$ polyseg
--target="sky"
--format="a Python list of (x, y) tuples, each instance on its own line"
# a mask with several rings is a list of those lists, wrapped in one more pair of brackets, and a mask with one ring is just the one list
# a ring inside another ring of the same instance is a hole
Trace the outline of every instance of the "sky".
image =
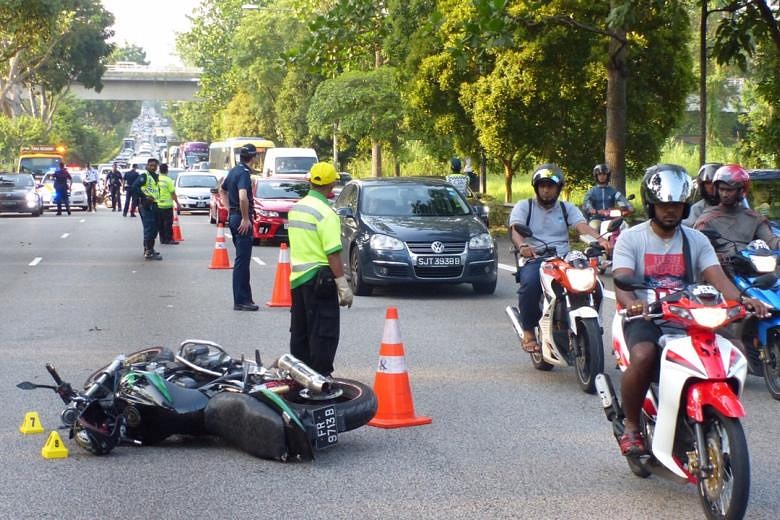
[(182, 66), (181, 60), (176, 53), (175, 44), (176, 33), (185, 32), (189, 29), (190, 23), (186, 16), (191, 15), (194, 9), (199, 5), (201, 0), (101, 0), (104, 8), (114, 14), (115, 24), (112, 28), (116, 35), (110, 40), (121, 46), (126, 42), (141, 47), (146, 51), (147, 60), (154, 66)]

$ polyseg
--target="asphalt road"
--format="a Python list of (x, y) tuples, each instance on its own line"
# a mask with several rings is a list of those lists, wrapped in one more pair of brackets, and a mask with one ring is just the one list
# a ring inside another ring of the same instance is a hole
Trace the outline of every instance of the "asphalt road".
[[(256, 313), (232, 311), (231, 270), (208, 270), (216, 233), (204, 215), (182, 216), (183, 244), (161, 247), (163, 262), (143, 262), (140, 221), (101, 208), (97, 214), (74, 213), (71, 217), (0, 217), (0, 394), (4, 410), (0, 424), (0, 518), (279, 518), (447, 518), (674, 519), (703, 517), (695, 489), (653, 477), (643, 480), (632, 475), (619, 452), (597, 398), (579, 391), (572, 368), (537, 372), (522, 351), (503, 310), (516, 299), (513, 275), (503, 270), (494, 296), (476, 296), (468, 286), (378, 289), (374, 296), (357, 298), (352, 308), (342, 311), (342, 332), (335, 374), (373, 383), (387, 307), (397, 307), (416, 411), (433, 419), (431, 425), (391, 430), (366, 427), (340, 435), (339, 444), (310, 463), (282, 463), (256, 459), (213, 438), (176, 438), (154, 447), (119, 447), (106, 457), (91, 456), (65, 437), (71, 455), (65, 460), (44, 460), (40, 453), (45, 435), (21, 435), (18, 430), (26, 411), (38, 411), (47, 432), (59, 424), (60, 401), (50, 391), (23, 392), (14, 386), (21, 380), (48, 383), (43, 363), (52, 362), (66, 379), (79, 385), (90, 372), (120, 353), (158, 344), (174, 348), (185, 338), (202, 338), (218, 342), (235, 355), (259, 349), (266, 360), (287, 352), (289, 310), (263, 307)], [(775, 443), (780, 436), (780, 404), (769, 397), (761, 379), (750, 376), (744, 397), (748, 415), (744, 422), (752, 462), (752, 484), (748, 519), (776, 519), (780, 510)], [(273, 246), (255, 246), (251, 277), (256, 302), (266, 302), (271, 296), (279, 249)], [(511, 264), (507, 243), (501, 245), (502, 264)], [(604, 318), (611, 319), (612, 300), (606, 300)], [(608, 357), (608, 373), (620, 380)]]

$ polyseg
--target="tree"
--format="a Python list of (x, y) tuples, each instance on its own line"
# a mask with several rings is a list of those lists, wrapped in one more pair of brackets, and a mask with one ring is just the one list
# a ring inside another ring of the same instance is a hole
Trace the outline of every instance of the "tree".
[(109, 63), (124, 62), (132, 62), (146, 66), (150, 64), (150, 62), (146, 61), (146, 51), (141, 47), (128, 43), (126, 40), (123, 45), (118, 47), (115, 47), (110, 56), (108, 61)]

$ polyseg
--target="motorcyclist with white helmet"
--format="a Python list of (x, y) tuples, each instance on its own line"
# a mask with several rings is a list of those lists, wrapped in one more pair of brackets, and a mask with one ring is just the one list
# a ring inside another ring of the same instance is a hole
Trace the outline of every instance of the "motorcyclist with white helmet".
[[(565, 181), (563, 173), (557, 165), (546, 163), (536, 168), (532, 176), (532, 185), (536, 196), (530, 199), (518, 201), (512, 210), (509, 219), (510, 238), (517, 251), (526, 259), (526, 263), (519, 268), (516, 276), (520, 286), (518, 291), (519, 299), (518, 308), (520, 312), (523, 331), (522, 348), (527, 352), (536, 352), (540, 350), (535, 331), (541, 317), (540, 300), (542, 292), (539, 269), (542, 259), (537, 257), (535, 248), (543, 245), (544, 242), (556, 248), (558, 255), (562, 257), (569, 251), (569, 228), (574, 228), (577, 232), (591, 237), (606, 249), (610, 248), (609, 242), (599, 236), (597, 231), (590, 227), (579, 209), (572, 203), (558, 200)], [(533, 233), (533, 237), (524, 238), (513, 228), (513, 224), (522, 224), (530, 227)]]
[[(623, 232), (618, 239), (613, 256), (613, 276), (617, 278), (627, 276), (641, 278), (652, 287), (673, 293), (688, 284), (703, 280), (712, 285), (728, 300), (737, 300), (741, 293), (727, 278), (708, 239), (701, 232), (679, 225), (691, 210), (689, 202), (693, 189), (693, 182), (684, 168), (671, 164), (659, 164), (647, 169), (641, 184), (641, 198), (649, 219)], [(630, 364), (622, 376), (622, 398), (625, 415), (625, 432), (619, 440), (621, 452), (628, 456), (637, 456), (646, 452), (645, 440), (639, 430), (639, 417), (642, 403), (659, 363), (661, 328), (651, 320), (633, 320), (624, 324), (624, 336), (630, 351)], [(647, 312), (647, 305), (658, 296), (656, 290), (628, 291), (616, 288), (616, 301), (630, 317)], [(744, 297), (743, 302), (760, 316), (767, 316), (767, 308), (761, 301)]]

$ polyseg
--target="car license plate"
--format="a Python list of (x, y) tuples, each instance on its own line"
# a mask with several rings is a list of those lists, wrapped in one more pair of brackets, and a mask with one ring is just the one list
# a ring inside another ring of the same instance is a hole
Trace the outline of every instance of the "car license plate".
[(283, 224), (283, 228), (286, 229), (288, 229), (288, 222), (285, 221)]
[(436, 267), (456, 266), (461, 265), (461, 258), (458, 256), (419, 256), (417, 259), (417, 266)]
[(327, 406), (313, 411), (313, 417), (315, 424), (315, 449), (322, 449), (335, 445), (338, 441), (338, 433), (335, 409), (333, 406)]
[(204, 208), (206, 207), (206, 203), (204, 202), (198, 202), (196, 205), (196, 207), (200, 208)]

